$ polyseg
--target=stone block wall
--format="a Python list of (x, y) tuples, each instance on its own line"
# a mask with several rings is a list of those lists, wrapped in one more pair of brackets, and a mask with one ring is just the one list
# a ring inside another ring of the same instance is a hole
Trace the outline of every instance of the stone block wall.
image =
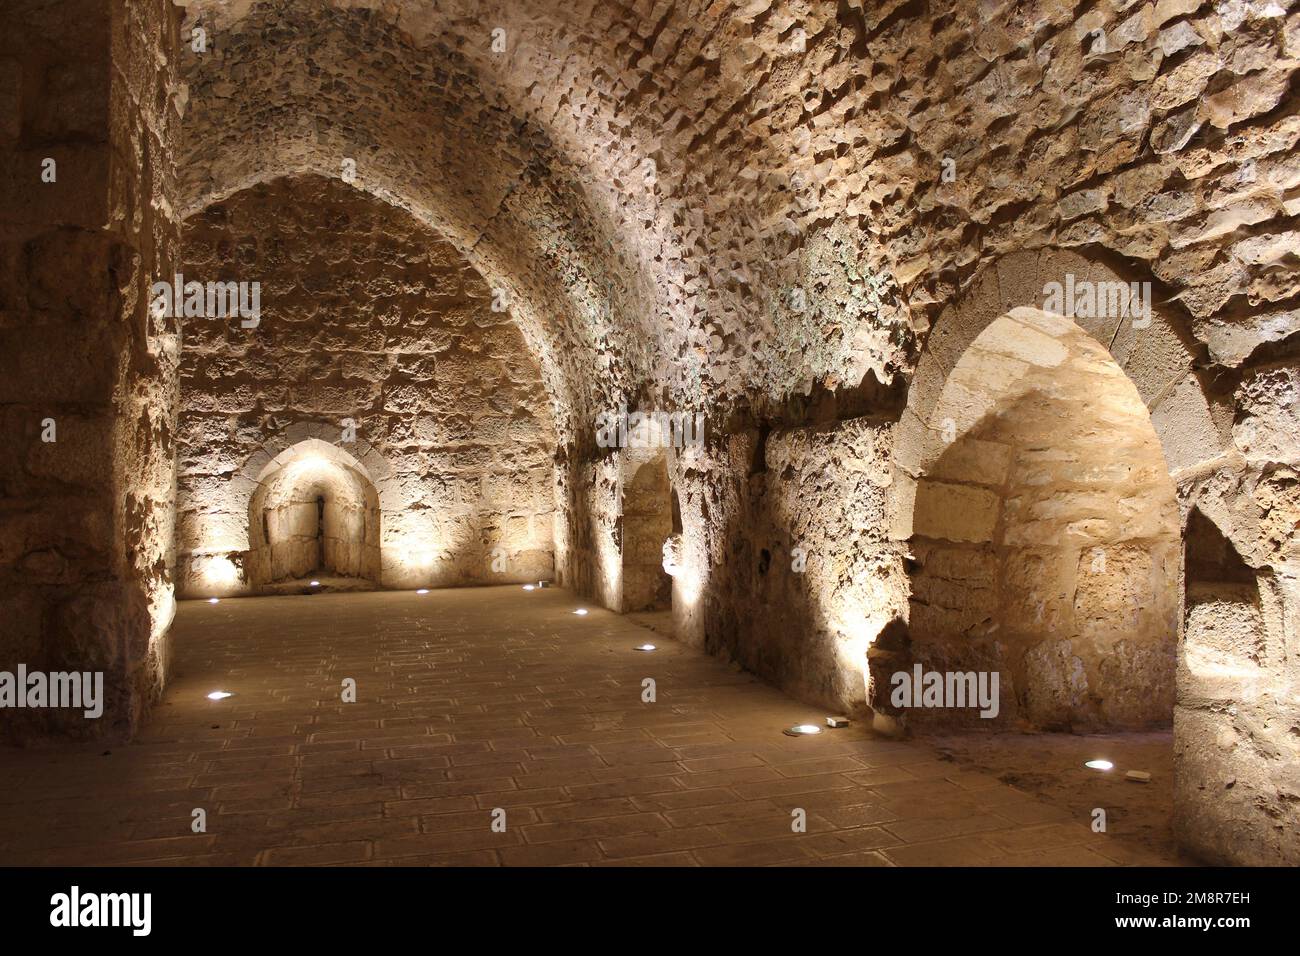
[(623, 611), (666, 610), (670, 608), (671, 581), (663, 568), (663, 546), (673, 532), (671, 491), (667, 467), (668, 450), (660, 448), (651, 450), (632, 450), (625, 456), (621, 486), (622, 514), (621, 518), (622, 606)]
[[(249, 552), (262, 546), (259, 492), (270, 460), (307, 437), (343, 451), (379, 495), (379, 583), (396, 588), (533, 580), (553, 576), (554, 434), (549, 404), (535, 363), (507, 313), (492, 311), (492, 293), (446, 242), (403, 212), (338, 183), (311, 176), (280, 181), (239, 194), (186, 222), (185, 281), (260, 281), (262, 316), (252, 329), (240, 318), (186, 318), (181, 378), (178, 535), (183, 596), (242, 593), (270, 582), (260, 571), (248, 576)], [(235, 565), (236, 575), (212, 572), (214, 555)], [(311, 573), (300, 561), (284, 558), (279, 568)]]
[[(470, 580), (502, 526), (538, 559), (553, 532), (557, 573), (595, 601), (622, 606), (621, 459), (591, 450), (593, 413), (639, 396), (709, 415), (711, 439), (672, 464), (684, 528), (672, 597), (680, 634), (813, 699), (855, 703), (870, 649), (893, 653), (906, 620), (912, 518), (942, 384), (982, 329), (1015, 307), (1041, 308), (1044, 279), (1065, 273), (1152, 282), (1159, 307), (1151, 332), (1108, 321), (1081, 323), (1133, 381), (1160, 441), (1184, 526), (1200, 513), (1237, 552), (1251, 581), (1192, 580), (1184, 590), (1178, 669), (1179, 812), (1187, 843), (1220, 860), (1299, 860), (1295, 736), (1300, 587), (1297, 389), (1300, 11), (1295, 0), (1127, 0), (1000, 2), (725, 0), (717, 3), (407, 4), (394, 0), (179, 0), (187, 21), (210, 30), (208, 53), (187, 53), (164, 2), (9, 2), (0, 52), (0, 141), (6, 191), (0, 257), (7, 381), (6, 546), (0, 590), (12, 610), (14, 651), (65, 649), (69, 660), (110, 659), (130, 702), (148, 700), (170, 573), (167, 463), (181, 438), (180, 580), (194, 587), (194, 565), (247, 550), (247, 503), (263, 466), (308, 437), (333, 444), (341, 416), (358, 414), (358, 462), (413, 524), (385, 524), (418, 545), (392, 571), (401, 582)], [(555, 426), (554, 439), (498, 468), (455, 435), (416, 432), (433, 341), (450, 385), (433, 421), (465, 422), (449, 395), (495, 406), (484, 433), (512, 433), (516, 389), (478, 390), (454, 331), (402, 323), (410, 243), (387, 246), (389, 223), (356, 248), (364, 262), (397, 257), (392, 289), (331, 288), (354, 225), (310, 240), (332, 250), (328, 269), (293, 260), (288, 234), (303, 223), (290, 202), (244, 231), (214, 221), (194, 266), (278, 264), (299, 282), (300, 302), (328, 294), (347, 324), (295, 308), (296, 330), (272, 356), (211, 325), (185, 330), (196, 351), (186, 382), (197, 403), (176, 431), (167, 336), (144, 312), (146, 282), (172, 271), (170, 219), (282, 189), (258, 184), (307, 173), (338, 178), (343, 158), (357, 160), (357, 185), (441, 232), (488, 286), (508, 291), (516, 329), (468, 320), (510, 371), (535, 362)], [(67, 450), (38, 449), (32, 419), (48, 404), (74, 426)], [(969, 487), (966, 537), (986, 534), (991, 496)], [(45, 150), (66, 170), (57, 191), (26, 187)], [(378, 401), (380, 351), (398, 354), (403, 385)], [(156, 152), (183, 111), (185, 134), (167, 163)], [(1218, 628), (1247, 606), (1259, 633)], [(805, 570), (793, 571), (795, 539), (809, 543)], [(347, 313), (356, 300), (382, 303), (373, 317)]]
[(622, 537), (620, 529), (620, 488), (621, 459), (617, 450), (595, 451), (593, 433), (584, 444), (586, 450), (569, 452), (562, 448), (557, 461), (555, 494), (557, 517), (555, 526), (556, 578), (557, 582), (614, 610), (622, 610)]
[(6, 623), (0, 642), (0, 669), (103, 671), (105, 688), (104, 716), (93, 722), (70, 710), (24, 710), (5, 714), (4, 734), (24, 741), (50, 734), (95, 737), (128, 735), (162, 687), (167, 661), (165, 634), (172, 612), (170, 561), (174, 484), (175, 329), (152, 321), (145, 305), (152, 277), (172, 268), (179, 228), (169, 212), (173, 178), (169, 148), (179, 120), (172, 51), (179, 20), (175, 10), (159, 0), (127, 5), (88, 0), (60, 4), (19, 0), (6, 6), (0, 42), (0, 397), (6, 443), (0, 510), (0, 601)]
[(869, 695), (868, 649), (890, 619), (905, 616), (908, 591), (900, 546), (888, 538), (886, 514), (892, 424), (887, 420), (856, 416), (818, 425), (747, 431), (726, 436), (722, 443), (684, 449), (676, 459), (672, 479), (679, 496), (683, 526), (681, 568), (673, 581), (673, 614), (679, 638), (726, 657), (808, 701), (865, 716)]

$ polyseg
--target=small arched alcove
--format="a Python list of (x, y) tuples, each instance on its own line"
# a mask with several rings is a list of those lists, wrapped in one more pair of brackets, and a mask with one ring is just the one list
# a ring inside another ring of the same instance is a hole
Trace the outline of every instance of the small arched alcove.
[(1215, 524), (1195, 506), (1189, 513), (1185, 535), (1185, 580), (1184, 655), (1190, 692), (1205, 698), (1239, 700), (1252, 698), (1267, 658), (1266, 635), (1257, 576)]
[(379, 583), (380, 570), (380, 511), (378, 494), (363, 465), (341, 448), (318, 439), (307, 439), (284, 450), (264, 467), (249, 503), (249, 548), (246, 573), (250, 588), (269, 589), (302, 580), (315, 579), (353, 585)]

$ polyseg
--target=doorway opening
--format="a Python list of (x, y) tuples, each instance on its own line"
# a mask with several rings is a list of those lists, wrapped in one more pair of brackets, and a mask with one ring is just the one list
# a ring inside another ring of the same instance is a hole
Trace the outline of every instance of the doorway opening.
[(250, 586), (262, 591), (293, 590), (316, 582), (321, 589), (356, 589), (378, 585), (380, 568), (380, 511), (377, 491), (359, 463), (337, 447), (313, 438), (287, 449), (268, 465), (250, 501), (248, 578)]
[(1170, 728), (1174, 706), (1181, 553), (1179, 507), (1158, 436), (1135, 386), (1103, 345), (1070, 320), (1035, 309), (1019, 309), (992, 322), (969, 346), (948, 377), (929, 421), (935, 449), (917, 481), (911, 536), (910, 659), (925, 671), (997, 674), (999, 687), (996, 712), (939, 708), (909, 713), (912, 722), (1083, 732)]
[(627, 445), (621, 452), (619, 477), (622, 613), (670, 612), (672, 608), (672, 579), (666, 567), (672, 565), (666, 556), (677, 549), (675, 534), (680, 530), (680, 515), (669, 474), (669, 430), (652, 415), (646, 415), (629, 431)]

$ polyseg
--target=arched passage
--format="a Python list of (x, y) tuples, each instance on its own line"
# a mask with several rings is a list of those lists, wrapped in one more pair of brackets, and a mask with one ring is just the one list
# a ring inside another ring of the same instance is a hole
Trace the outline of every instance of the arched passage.
[[(184, 274), (232, 281), (248, 277), (261, 281), (261, 315), (251, 328), (235, 318), (187, 317), (180, 364), (178, 497), (181, 516), (178, 548), (186, 597), (239, 592), (239, 569), (205, 556), (240, 553), (258, 542), (248, 523), (248, 499), (260, 468), (291, 445), (310, 437), (343, 449), (363, 464), (378, 493), (382, 514), (380, 583), (385, 587), (414, 588), (539, 579), (553, 574), (552, 518), (555, 430), (542, 373), (512, 313), (493, 310), (493, 291), (442, 236), (402, 210), (336, 180), (310, 176), (281, 179), (238, 193), (186, 220)], [(214, 592), (211, 570), (224, 570), (230, 587)], [(251, 447), (263, 447), (246, 467)]]
[[(1223, 454), (1226, 443), (1194, 368), (1194, 351), (1178, 319), (1146, 288), (1148, 306), (1114, 310), (1109, 292), (1134, 288), (1110, 267), (1072, 252), (1049, 250), (1011, 255), (975, 277), (969, 293), (941, 314), (921, 356), (896, 433), (888, 507), (892, 538), (908, 547), (909, 621), (903, 641), (895, 628), (873, 674), (873, 704), (888, 714), (888, 680), (901, 642), (940, 670), (1006, 667), (1001, 716), (1044, 729), (1167, 726), (1176, 695), (1175, 662), (1181, 629), (1181, 519), (1196, 478)], [(1061, 301), (1065, 288), (1093, 298)]]
[(624, 452), (621, 463), (622, 611), (658, 611), (671, 609), (672, 579), (664, 568), (665, 545), (674, 533), (674, 502), (669, 476), (667, 437), (659, 426), (647, 419), (629, 436), (630, 445)]
[(1001, 697), (998, 720), (1043, 729), (1167, 727), (1172, 720), (1178, 607), (1179, 519), (1177, 500), (1150, 417), (1134, 386), (1103, 347), (1069, 319), (1032, 309), (1018, 309), (990, 324), (972, 343), (948, 377), (931, 418), (946, 446), (926, 464), (917, 484), (913, 517), (910, 631), (912, 658), (926, 670), (999, 672)]
[(312, 577), (333, 577), (378, 583), (380, 572), (380, 511), (377, 490), (360, 463), (338, 447), (310, 438), (285, 450), (265, 466), (249, 505), (249, 548), (246, 572), (249, 585), (256, 588)]

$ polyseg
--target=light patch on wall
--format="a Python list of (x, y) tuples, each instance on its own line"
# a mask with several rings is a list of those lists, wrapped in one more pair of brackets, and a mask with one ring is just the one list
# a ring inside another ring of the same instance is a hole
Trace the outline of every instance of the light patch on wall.
[(692, 611), (697, 607), (703, 588), (702, 576), (695, 567), (688, 563), (684, 563), (677, 566), (677, 570), (673, 577), (674, 595), (675, 602), (679, 602), (684, 611)]
[(623, 558), (621, 550), (611, 534), (603, 533), (598, 536), (598, 558), (602, 578), (606, 585), (605, 593), (611, 595), (617, 595), (621, 601), (623, 585), (623, 577), (622, 566)]
[(202, 587), (211, 594), (229, 594), (238, 589), (242, 583), (240, 569), (226, 554), (218, 553), (196, 554), (194, 558), (198, 578), (202, 583)]
[(860, 679), (864, 702), (870, 699), (870, 676), (867, 656), (869, 648), (883, 627), (887, 619), (878, 609), (886, 605), (889, 596), (877, 593), (879, 589), (871, 584), (859, 581), (855, 583), (854, 592), (868, 595), (851, 602), (855, 606), (846, 613), (844, 609), (838, 610), (840, 639), (836, 642), (834, 650), (838, 667), (847, 685)]
[(413, 568), (424, 569), (430, 568), (438, 558), (436, 552), (430, 548), (420, 545), (410, 545), (403, 549), (406, 563)]

